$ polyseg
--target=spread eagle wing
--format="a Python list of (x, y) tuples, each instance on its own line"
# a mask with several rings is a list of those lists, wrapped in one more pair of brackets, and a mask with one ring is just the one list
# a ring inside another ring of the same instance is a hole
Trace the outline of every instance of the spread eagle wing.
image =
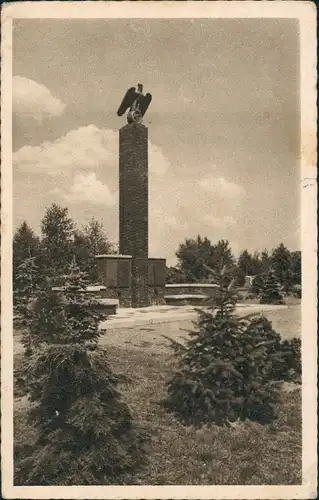
[(149, 93), (147, 93), (143, 98), (140, 103), (140, 111), (143, 117), (146, 112), (152, 100), (152, 95)]
[(118, 116), (122, 116), (126, 111), (127, 109), (131, 107), (133, 103), (136, 98), (136, 91), (135, 87), (130, 87), (125, 94), (117, 113)]

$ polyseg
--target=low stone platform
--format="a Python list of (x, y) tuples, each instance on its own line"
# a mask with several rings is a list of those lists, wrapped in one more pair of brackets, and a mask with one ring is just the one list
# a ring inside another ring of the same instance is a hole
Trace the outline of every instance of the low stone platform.
[(165, 295), (165, 301), (167, 305), (176, 305), (174, 306), (183, 305), (197, 305), (201, 304), (206, 300), (210, 298), (210, 296), (209, 295), (199, 294), (179, 294), (175, 295)]
[[(198, 307), (192, 305), (178, 306), (166, 305), (164, 306), (152, 306), (141, 308), (119, 308), (115, 316), (110, 316), (108, 320), (101, 322), (100, 327), (101, 330), (111, 330), (123, 327), (126, 328), (156, 324), (169, 323), (179, 321), (192, 320), (196, 319)], [(281, 309), (287, 309), (289, 306), (282, 305), (238, 304), (236, 308), (236, 314), (243, 316), (247, 314), (260, 313), (270, 311), (275, 311)]]
[(113, 315), (117, 314), (117, 312), (119, 305), (119, 300), (115, 299), (95, 299), (97, 304), (95, 307), (97, 310), (105, 312), (108, 315)]

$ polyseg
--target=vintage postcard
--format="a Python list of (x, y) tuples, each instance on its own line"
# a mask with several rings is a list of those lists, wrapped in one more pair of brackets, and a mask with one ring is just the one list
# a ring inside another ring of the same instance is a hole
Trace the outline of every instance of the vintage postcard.
[(1, 85), (1, 283), (2, 495), (9, 499), (304, 499), (317, 498), (317, 275), (316, 8), (313, 2), (261, 1), (11, 2), (2, 6)]

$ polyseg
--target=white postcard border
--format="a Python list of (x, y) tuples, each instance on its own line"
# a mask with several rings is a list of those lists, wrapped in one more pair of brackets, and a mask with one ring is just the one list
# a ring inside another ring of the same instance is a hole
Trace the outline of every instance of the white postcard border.
[[(312, 2), (290, 1), (221, 1), (141, 2), (18, 2), (2, 6), (2, 65), (1, 69), (2, 105), (1, 142), (2, 156), (1, 185), (1, 234), (2, 238), (1, 273), (1, 326), (2, 344), (1, 348), (2, 432), (1, 452), (2, 458), (2, 491), (4, 498), (111, 499), (182, 499), (186, 498), (209, 499), (301, 499), (316, 498), (317, 492), (317, 276), (317, 201), (316, 78), (316, 8)], [(26, 487), (13, 486), (13, 374), (12, 299), (12, 96), (12, 18), (38, 19), (43, 18), (142, 18), (295, 18), (300, 20), (301, 80), (301, 174), (302, 208), (301, 212), (303, 293), (302, 308), (302, 357), (303, 365), (302, 388), (303, 436), (303, 485), (281, 486), (118, 486)]]

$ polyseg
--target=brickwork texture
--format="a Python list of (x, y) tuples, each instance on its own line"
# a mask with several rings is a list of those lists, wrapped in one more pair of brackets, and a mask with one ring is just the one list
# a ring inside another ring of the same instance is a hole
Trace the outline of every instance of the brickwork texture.
[(127, 124), (120, 129), (119, 136), (119, 249), (121, 254), (132, 256), (132, 307), (141, 307), (149, 305), (148, 290), (148, 130), (143, 124)]

